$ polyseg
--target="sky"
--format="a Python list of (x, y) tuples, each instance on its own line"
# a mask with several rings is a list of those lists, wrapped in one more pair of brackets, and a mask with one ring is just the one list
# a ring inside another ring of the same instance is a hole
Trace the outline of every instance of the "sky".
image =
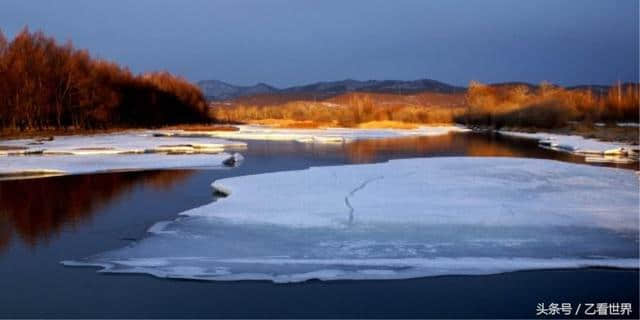
[(10, 39), (26, 25), (32, 30), (39, 29), (61, 41), (71, 40), (76, 47), (87, 49), (95, 56), (117, 62), (136, 72), (167, 70), (193, 81), (216, 79), (239, 85), (248, 85), (263, 82), (282, 87), (321, 81), (352, 79), (388, 79), (409, 80), (427, 78), (464, 86), (470, 81), (493, 82), (523, 81), (537, 83), (546, 80), (560, 85), (611, 84), (617, 81), (639, 81), (639, 0), (325, 0), (321, 1), (303, 0), (121, 0), (99, 1), (73, 0), (1, 0), (0, 5), (0, 28)]

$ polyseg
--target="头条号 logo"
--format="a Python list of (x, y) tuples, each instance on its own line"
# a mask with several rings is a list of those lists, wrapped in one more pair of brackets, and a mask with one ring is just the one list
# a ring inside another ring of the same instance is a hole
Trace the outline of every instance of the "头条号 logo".
[(577, 316), (581, 315), (588, 316), (628, 316), (632, 314), (632, 303), (581, 303), (574, 305), (570, 303), (550, 303), (546, 305), (543, 303), (538, 303), (536, 307), (536, 316), (557, 316), (561, 315), (568, 316), (572, 315)]

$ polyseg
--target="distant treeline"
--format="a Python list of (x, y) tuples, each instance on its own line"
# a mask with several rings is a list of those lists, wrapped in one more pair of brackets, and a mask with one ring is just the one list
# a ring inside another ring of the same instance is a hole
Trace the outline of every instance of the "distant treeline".
[(225, 122), (260, 122), (264, 120), (290, 120), (311, 122), (304, 125), (354, 127), (370, 122), (433, 123), (449, 123), (453, 122), (454, 117), (464, 112), (464, 95), (456, 93), (419, 93), (412, 95), (404, 95), (384, 93), (373, 93), (353, 92), (318, 101), (310, 100), (280, 101), (271, 99), (267, 96), (262, 96), (262, 102), (255, 99), (243, 98), (233, 102), (214, 104), (211, 112), (214, 119)]
[(559, 128), (567, 125), (572, 121), (590, 126), (597, 122), (639, 122), (640, 85), (631, 83), (614, 85), (606, 89), (575, 88), (569, 89), (557, 86), (544, 82), (539, 85), (509, 84), (487, 85), (473, 81), (466, 92), (456, 93), (431, 93), (427, 92), (408, 95), (353, 92), (321, 100), (297, 99), (296, 95), (292, 101), (288, 101), (282, 96), (257, 95), (252, 97), (245, 97), (222, 103), (213, 103), (211, 113), (214, 119), (225, 122), (247, 122), (270, 123), (266, 120), (293, 120), (299, 123), (284, 123), (293, 126), (301, 124), (305, 126), (357, 126), (371, 122), (389, 122), (421, 124), (448, 123), (457, 123), (496, 128), (506, 127)]
[(570, 90), (544, 82), (536, 87), (521, 85), (487, 85), (477, 82), (472, 82), (467, 92), (467, 111), (461, 116), (457, 117), (457, 121), (467, 124), (489, 126), (497, 128), (508, 126), (550, 128), (562, 127), (569, 121), (578, 121), (587, 123), (624, 121), (633, 122), (639, 122), (640, 85), (636, 84), (618, 84), (609, 88), (607, 92), (598, 92), (587, 88)]
[(163, 72), (136, 75), (114, 63), (91, 57), (87, 51), (75, 49), (70, 42), (63, 45), (56, 43), (55, 39), (46, 36), (40, 31), (32, 33), (25, 28), (10, 42), (0, 30), (0, 129), (27, 130), (38, 130), (54, 128), (101, 129), (112, 127), (155, 126), (171, 124), (208, 121), (206, 101), (198, 87), (179, 77)]

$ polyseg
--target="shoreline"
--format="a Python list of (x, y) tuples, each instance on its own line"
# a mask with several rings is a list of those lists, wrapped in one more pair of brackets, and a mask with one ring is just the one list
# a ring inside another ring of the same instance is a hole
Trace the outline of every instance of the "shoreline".
[[(603, 271), (618, 272), (636, 272), (640, 273), (640, 265), (633, 267), (625, 267), (600, 265), (572, 267), (559, 267), (555, 268), (551, 267), (522, 269), (488, 273), (467, 274), (457, 273), (430, 275), (401, 278), (343, 278), (333, 279), (311, 278), (299, 281), (293, 281), (281, 282), (266, 278), (258, 278), (242, 279), (238, 278), (222, 279), (212, 279), (193, 277), (180, 277), (172, 275), (165, 276), (156, 273), (136, 272), (111, 272), (112, 265), (105, 263), (83, 263), (72, 260), (64, 260), (59, 262), (61, 266), (94, 270), (94, 272), (121, 276), (134, 276), (149, 277), (155, 279), (174, 281), (188, 281), (207, 283), (258, 283), (271, 284), (277, 286), (293, 286), (319, 282), (328, 284), (346, 282), (383, 282), (406, 281), (441, 278), (488, 277), (522, 273), (555, 272)], [(146, 236), (146, 233), (140, 237)]]
[(307, 121), (282, 120), (281, 123), (263, 120), (257, 120), (244, 123), (194, 124), (187, 124), (152, 127), (117, 127), (101, 129), (51, 129), (18, 131), (0, 130), (0, 140), (8, 140), (38, 138), (56, 136), (87, 135), (93, 135), (132, 131), (175, 130), (180, 130), (188, 132), (211, 131), (233, 132), (239, 130), (238, 126), (259, 126), (276, 130), (286, 130), (303, 129), (308, 130), (345, 129), (398, 130), (416, 129), (422, 127), (461, 126), (476, 131), (487, 131), (491, 132), (510, 131), (526, 133), (535, 133), (540, 132), (567, 135), (577, 135), (587, 138), (608, 142), (624, 143), (634, 145), (640, 144), (640, 123), (623, 123), (611, 124), (597, 123), (590, 125), (579, 123), (568, 123), (565, 127), (555, 128), (527, 127), (504, 127), (497, 129), (486, 126), (468, 126), (462, 123), (417, 123), (390, 121), (377, 121), (364, 123), (351, 127), (344, 127), (328, 123), (310, 126)]
[(22, 131), (8, 130), (4, 130), (0, 129), (0, 141), (5, 140), (27, 139), (31, 139), (56, 136), (73, 136), (75, 135), (88, 136), (115, 133), (144, 131), (155, 130), (179, 130), (192, 131), (205, 127), (209, 130), (214, 131), (236, 131), (237, 129), (235, 125), (225, 124), (183, 124), (181, 125), (174, 125), (153, 127), (115, 127), (100, 129), (73, 129), (75, 128), (63, 129), (55, 128), (40, 130), (26, 130)]
[(509, 131), (527, 133), (545, 133), (563, 135), (575, 135), (580, 136), (586, 139), (595, 139), (604, 142), (621, 143), (638, 146), (639, 145), (640, 139), (640, 127), (634, 126), (622, 126), (618, 125), (614, 126), (601, 126), (595, 125), (588, 127), (581, 125), (569, 124), (568, 126), (560, 128), (550, 129), (531, 127), (503, 127), (495, 132), (505, 131)]

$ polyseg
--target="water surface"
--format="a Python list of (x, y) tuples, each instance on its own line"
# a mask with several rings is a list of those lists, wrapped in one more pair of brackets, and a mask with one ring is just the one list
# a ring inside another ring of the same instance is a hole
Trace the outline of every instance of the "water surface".
[[(535, 317), (535, 304), (541, 302), (634, 302), (638, 300), (638, 271), (594, 269), (519, 272), (488, 276), (447, 276), (398, 281), (357, 281), (313, 282), (291, 285), (279, 285), (263, 282), (237, 282), (227, 283), (165, 280), (143, 275), (117, 275), (97, 274), (93, 268), (66, 268), (58, 263), (62, 260), (90, 255), (103, 251), (122, 247), (145, 236), (145, 231), (157, 221), (174, 219), (177, 213), (213, 201), (209, 184), (216, 179), (243, 175), (348, 163), (368, 163), (400, 158), (432, 156), (506, 156), (539, 158), (584, 163), (583, 157), (538, 148), (535, 141), (476, 134), (452, 134), (438, 137), (414, 137), (354, 142), (346, 145), (317, 145), (292, 142), (249, 142), (245, 161), (240, 167), (222, 170), (175, 170), (84, 175), (8, 181), (0, 181), (0, 317), (24, 317), (347, 317), (444, 317)], [(613, 166), (632, 168), (638, 164)]]

